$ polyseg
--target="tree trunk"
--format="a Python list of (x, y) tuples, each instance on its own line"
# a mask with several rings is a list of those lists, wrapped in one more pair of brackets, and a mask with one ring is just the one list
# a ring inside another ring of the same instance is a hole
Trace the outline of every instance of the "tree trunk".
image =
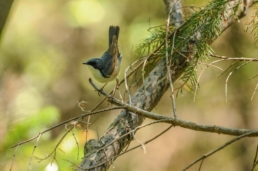
[[(99, 141), (95, 140), (89, 140), (85, 145), (85, 155), (80, 165), (77, 169), (77, 171), (82, 171), (89, 170), (100, 171), (107, 170), (124, 148), (128, 146), (133, 139), (131, 133), (123, 137), (122, 136), (134, 129), (138, 126), (142, 124), (145, 118), (134, 113), (122, 110), (120, 114), (110, 126), (104, 135), (100, 139)], [(166, 57), (163, 57), (160, 61), (156, 66), (146, 78), (143, 84), (136, 92), (132, 97), (131, 105), (136, 107), (147, 111), (151, 111), (157, 104), (166, 91), (169, 87), (169, 82), (167, 78)], [(178, 59), (180, 59), (176, 66), (172, 68), (172, 80), (174, 81), (178, 79), (185, 70), (189, 63), (189, 59), (184, 56), (180, 56), (180, 58), (178, 53)], [(220, 29), (223, 31), (231, 24), (236, 20), (232, 16), (232, 12), (230, 9), (226, 9), (225, 14), (231, 17), (226, 22), (222, 22)], [(180, 1), (176, 0), (164, 0), (168, 12), (170, 8), (178, 9), (177, 6)], [(177, 21), (182, 19), (181, 9), (177, 10), (173, 10), (171, 16), (171, 21)], [(245, 14), (247, 7), (253, 3), (251, 0), (250, 3), (246, 5), (238, 11), (237, 16), (241, 17)], [(234, 3), (239, 2), (239, 0), (233, 0), (228, 3)], [(177, 34), (181, 33), (179, 28)]]

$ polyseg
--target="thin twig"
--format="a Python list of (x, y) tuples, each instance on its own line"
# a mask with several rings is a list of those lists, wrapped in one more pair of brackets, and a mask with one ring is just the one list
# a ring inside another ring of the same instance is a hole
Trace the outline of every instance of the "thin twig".
[[(169, 127), (157, 135), (151, 139), (149, 140), (144, 142), (143, 144), (147, 144), (152, 141), (156, 139), (163, 134), (173, 127), (173, 125), (170, 125)], [(134, 147), (133, 147), (122, 153), (116, 156), (117, 157), (118, 157), (124, 154), (137, 148), (141, 146), (142, 145), (138, 145)]]
[(225, 86), (225, 90), (226, 104), (227, 102), (227, 89), (228, 85), (227, 87), (228, 81), (229, 79), (232, 74), (233, 73), (242, 67), (246, 65), (251, 62), (253, 61), (249, 61), (247, 62), (246, 62), (239, 66), (229, 73), (226, 79)]
[(256, 75), (249, 79), (250, 80), (255, 78), (258, 77), (258, 74), (256, 74)]
[(239, 140), (245, 137), (249, 136), (253, 134), (257, 134), (258, 132), (258, 131), (250, 131), (231, 140), (226, 143), (218, 148), (206, 154), (205, 154), (201, 157), (196, 160), (183, 169), (181, 170), (184, 171), (188, 169), (195, 164), (200, 161), (203, 160), (208, 157), (219, 151), (228, 146), (234, 142)]
[(205, 67), (213, 67), (220, 70), (220, 71), (224, 71), (223, 70), (221, 67), (214, 65), (210, 63), (211, 64), (201, 62), (198, 64), (205, 65), (207, 66)]
[[(208, 67), (213, 65), (215, 63), (223, 61), (223, 59), (219, 60), (217, 60), (212, 62), (205, 66), (207, 67), (203, 68), (199, 75), (198, 80), (197, 78), (197, 83), (200, 83), (199, 82), (201, 77), (203, 73)], [(198, 84), (197, 84), (195, 86), (194, 96), (194, 100), (193, 100), (195, 103), (198, 88)]]
[[(237, 61), (232, 62), (225, 70), (218, 75), (218, 77), (222, 75), (227, 72), (230, 68), (239, 62), (239, 60), (235, 60)], [(224, 60), (223, 59), (223, 61), (224, 61)]]
[(77, 149), (77, 160), (79, 160), (79, 144), (74, 133), (74, 129), (77, 128), (75, 126), (78, 124), (74, 125), (74, 128), (73, 128), (71, 132), (72, 132), (72, 136), (73, 136), (76, 143)]
[(135, 132), (133, 131), (132, 133), (134, 138), (141, 146), (144, 153), (145, 155), (147, 153), (146, 148), (144, 144), (145, 143), (143, 143), (135, 137)]
[[(143, 61), (135, 67), (129, 74), (127, 74), (125, 78), (121, 80), (119, 84), (117, 85), (119, 86), (126, 81), (124, 80), (128, 78), (133, 74), (143, 65)], [(92, 109), (91, 108), (91, 112), (95, 111), (106, 99), (106, 97), (104, 98)], [(108, 93), (110, 94), (114, 93), (113, 92), (113, 90)], [(149, 55), (148, 58), (152, 57), (152, 55)], [(158, 47), (160, 48), (163, 46)]]
[[(166, 37), (165, 41), (166, 51), (166, 60), (167, 74), (168, 80), (169, 78), (170, 92), (171, 94), (170, 95), (172, 103), (172, 107), (175, 119), (177, 117), (176, 108), (174, 93), (174, 91), (172, 79), (170, 65), (171, 65), (168, 58), (169, 58), (168, 55), (168, 33), (170, 21), (170, 17), (172, 12), (172, 8), (171, 6), (168, 16), (166, 30)], [(171, 52), (170, 58), (172, 58), (174, 46), (176, 32), (175, 30), (173, 37)]]
[(231, 60), (246, 61), (252, 61), (257, 62), (258, 60), (258, 58), (253, 58), (239, 57), (232, 57), (222, 56), (218, 55), (210, 54), (210, 56), (222, 59), (227, 60)]
[[(110, 160), (112, 161), (113, 159), (125, 154), (126, 153), (133, 150), (138, 148), (142, 146), (140, 145), (136, 145), (138, 146), (135, 146), (131, 148), (126, 151), (119, 154), (111, 158), (110, 158), (107, 160), (101, 163), (100, 163), (97, 165), (91, 167), (85, 168), (80, 168), (84, 170), (94, 169), (110, 161)], [(172, 125), (169, 126), (169, 127), (154, 137), (142, 143), (144, 144), (145, 144), (145, 145), (161, 136), (162, 135), (170, 129), (172, 129), (170, 128), (174, 126)]]
[(44, 158), (36, 157), (39, 161), (42, 161), (47, 159), (53, 155), (53, 160), (56, 159), (56, 154), (57, 152), (56, 151), (63, 140), (66, 136), (70, 132), (75, 128), (73, 127), (69, 127), (71, 128), (68, 128), (64, 135), (61, 137), (57, 143), (52, 151), (45, 157)]
[(12, 159), (10, 170), (11, 171), (12, 171), (13, 163), (14, 165), (14, 160), (16, 156), (16, 152), (18, 151), (19, 146), (20, 145), (16, 146)]
[[(91, 116), (89, 115), (87, 118), (86, 126), (85, 137), (85, 142), (87, 142), (88, 138), (88, 132), (90, 124), (90, 120)], [(94, 109), (94, 111), (96, 107), (97, 109), (98, 104)], [(99, 104), (101, 104), (100, 102)], [(92, 109), (91, 111), (93, 111)]]
[(123, 106), (116, 106), (118, 107), (113, 107), (99, 110), (91, 112), (85, 113), (87, 114), (82, 114), (73, 118), (67, 120), (62, 122), (47, 129), (46, 129), (38, 134), (38, 135), (31, 138), (27, 140), (20, 142), (10, 148), (13, 148), (17, 146), (19, 146), (26, 143), (31, 141), (37, 138), (41, 135), (42, 135), (47, 132), (62, 125), (69, 123), (71, 121), (73, 121), (79, 118), (81, 118), (87, 116), (96, 114), (108, 111), (113, 110), (123, 109)]
[(258, 149), (258, 143), (257, 145), (255, 155), (252, 168), (251, 171), (253, 171), (258, 163), (257, 163)]
[[(164, 121), (160, 120), (159, 121), (155, 121), (139, 126), (132, 130), (131, 130), (128, 132), (124, 134), (118, 138), (108, 143), (108, 144), (101, 148), (96, 151), (97, 152), (103, 150), (105, 148), (106, 148), (111, 145), (123, 138), (127, 136), (128, 135), (132, 134), (133, 132), (137, 132), (136, 131), (148, 126), (153, 125), (151, 124), (161, 123)], [(90, 153), (86, 155), (84, 156), (87, 157), (93, 154), (94, 153)]]
[(34, 153), (37, 147), (39, 140), (42, 135), (42, 133), (40, 133), (37, 139), (32, 152), (29, 162), (29, 170), (31, 170), (32, 166), (32, 159), (34, 155)]
[(202, 159), (199, 167), (198, 171), (201, 171), (201, 168), (204, 161), (204, 159)]
[[(127, 67), (124, 73), (124, 78), (126, 93), (128, 94), (129, 104), (131, 105), (132, 104), (131, 101), (131, 97), (130, 90), (128, 86), (128, 81), (127, 80), (128, 76), (127, 73), (129, 69), (132, 69), (132, 66), (136, 64), (136, 63), (140, 61), (138, 60), (136, 60), (136, 61), (132, 63), (132, 64)], [(133, 71), (136, 71), (134, 68)], [(138, 66), (140, 66), (139, 64)]]
[[(90, 78), (90, 82), (93, 87), (101, 94), (105, 96), (110, 99), (109, 101), (114, 104), (121, 106), (126, 110), (147, 118), (155, 120), (162, 120), (162, 122), (172, 124), (175, 126), (178, 126), (189, 129), (199, 131), (214, 133), (237, 136), (248, 133), (251, 131), (256, 131), (258, 130), (246, 129), (235, 129), (214, 125), (205, 125), (197, 124), (194, 122), (183, 120), (181, 119), (168, 116), (162, 115), (147, 111), (137, 107), (129, 105), (129, 104), (121, 102), (121, 101), (109, 95), (102, 90), (97, 87), (96, 86), (92, 81)], [(258, 132), (257, 134), (253, 134), (250, 136), (258, 136)]]
[(257, 83), (253, 93), (251, 98), (251, 102), (252, 101), (256, 92), (258, 87), (258, 83)]

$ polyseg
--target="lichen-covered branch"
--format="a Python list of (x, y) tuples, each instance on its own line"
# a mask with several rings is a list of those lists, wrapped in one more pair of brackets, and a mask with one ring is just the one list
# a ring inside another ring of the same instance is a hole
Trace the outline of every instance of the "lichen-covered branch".
[[(127, 112), (126, 110), (122, 110), (120, 114), (110, 126), (104, 135), (100, 139), (99, 141), (95, 140), (91, 140), (86, 143), (85, 148), (85, 155), (80, 165), (77, 169), (77, 171), (91, 170), (98, 171), (107, 170), (110, 166), (112, 162), (119, 153), (121, 153), (124, 148), (128, 146), (133, 138), (130, 134), (120, 139), (118, 138), (134, 129), (143, 123), (145, 117), (136, 114), (131, 112)], [(157, 104), (163, 95), (169, 87), (169, 82), (166, 78), (167, 73), (166, 66), (166, 61), (164, 56), (156, 66), (150, 73), (142, 85), (131, 98), (131, 105), (137, 108), (147, 111), (151, 111)], [(244, 1), (236, 0), (228, 1), (228, 5), (223, 13), (225, 18), (221, 22), (222, 24), (218, 26), (220, 31), (224, 30), (235, 21), (238, 17), (242, 17), (246, 12), (247, 6), (251, 5), (254, 2), (249, 0), (247, 5)], [(189, 59), (185, 57), (186, 55), (180, 57), (181, 52), (176, 55), (180, 58), (174, 64), (172, 75), (172, 80), (177, 80), (187, 68), (189, 63)], [(237, 13), (231, 8), (233, 3), (236, 4), (238, 3), (242, 5), (237, 9)], [(178, 15), (178, 10), (182, 10), (175, 7), (176, 10), (172, 11), (177, 13), (177, 14), (171, 15), (172, 17), (183, 16)], [(210, 40), (206, 40), (212, 43), (219, 35), (212, 36), (214, 37)], [(182, 21), (182, 18), (171, 18), (172, 21)], [(179, 27), (177, 35), (183, 34), (183, 30)], [(181, 2), (177, 0), (171, 0), (172, 4), (178, 4), (172, 2)], [(201, 31), (199, 37), (203, 35)], [(192, 33), (194, 34), (189, 36), (197, 36), (193, 35), (198, 33)], [(192, 42), (187, 42), (188, 46)], [(208, 24), (207, 22), (202, 24)], [(118, 139), (118, 141), (114, 141)], [(109, 143), (114, 142), (111, 144)]]

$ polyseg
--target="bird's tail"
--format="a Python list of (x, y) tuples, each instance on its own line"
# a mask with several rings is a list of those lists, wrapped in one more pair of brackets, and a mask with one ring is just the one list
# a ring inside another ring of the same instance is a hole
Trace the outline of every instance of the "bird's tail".
[(109, 46), (112, 44), (113, 40), (113, 36), (115, 35), (116, 36), (116, 40), (118, 40), (119, 34), (119, 30), (120, 30), (119, 26), (110, 26), (109, 29)]

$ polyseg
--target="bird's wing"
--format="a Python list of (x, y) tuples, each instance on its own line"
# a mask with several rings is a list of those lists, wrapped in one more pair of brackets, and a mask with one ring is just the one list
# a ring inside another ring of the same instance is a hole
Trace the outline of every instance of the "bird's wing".
[(104, 76), (108, 78), (112, 76), (113, 74), (116, 75), (119, 70), (118, 68), (120, 64), (121, 60), (121, 56), (119, 52), (118, 45), (119, 27), (120, 26), (110, 26), (109, 31), (109, 47), (107, 51), (102, 55), (102, 61), (104, 65), (104, 67), (102, 71), (100, 72), (104, 73)]
[(103, 68), (100, 71), (104, 77), (109, 78), (112, 74), (114, 70), (113, 58), (108, 52), (108, 51), (104, 53), (102, 57), (103, 64)]

